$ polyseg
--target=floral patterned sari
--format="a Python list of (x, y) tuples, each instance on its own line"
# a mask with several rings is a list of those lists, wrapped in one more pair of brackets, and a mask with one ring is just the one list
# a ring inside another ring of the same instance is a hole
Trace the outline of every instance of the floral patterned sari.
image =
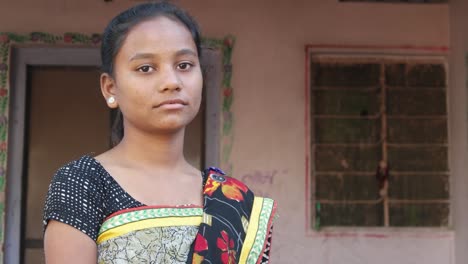
[(241, 181), (225, 176), (221, 170), (212, 167), (203, 172), (204, 184), (203, 188), (204, 202), (203, 208), (194, 206), (162, 207), (153, 207), (145, 206), (117, 212), (107, 218), (101, 227), (97, 241), (98, 247), (98, 263), (190, 263), (194, 264), (203, 263), (268, 263), (272, 225), (276, 209), (276, 202), (268, 198), (256, 197)]

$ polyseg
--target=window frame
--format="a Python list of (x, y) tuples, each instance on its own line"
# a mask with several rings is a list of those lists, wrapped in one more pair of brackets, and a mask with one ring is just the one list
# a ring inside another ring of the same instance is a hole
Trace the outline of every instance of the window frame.
[[(446, 92), (447, 110), (447, 149), (449, 186), (453, 175), (450, 169), (451, 161), (451, 141), (450, 134), (451, 126), (450, 109), (448, 106), (450, 95), (448, 48), (441, 46), (437, 47), (421, 46), (378, 46), (356, 45), (334, 45), (310, 44), (305, 46), (305, 135), (306, 139), (305, 146), (305, 210), (306, 216), (305, 223), (307, 236), (342, 236), (345, 231), (346, 236), (371, 235), (380, 235), (396, 231), (405, 233), (407, 232), (411, 233), (423, 231), (436, 231), (445, 232), (451, 230), (452, 223), (453, 205), (452, 195), (449, 195), (449, 206), (448, 225), (440, 227), (418, 227), (410, 226), (406, 227), (384, 226), (326, 226), (322, 227), (318, 230), (314, 228), (315, 220), (315, 193), (316, 187), (315, 182), (313, 154), (311, 144), (313, 137), (313, 124), (311, 116), (311, 110), (312, 100), (310, 88), (311, 86), (310, 73), (311, 57), (315, 55), (328, 55), (340, 57), (357, 56), (367, 57), (374, 56), (379, 58), (391, 57), (389, 58), (403, 57), (408, 58), (437, 60), (444, 64), (446, 70), (447, 80)], [(453, 193), (450, 187), (449, 194)]]

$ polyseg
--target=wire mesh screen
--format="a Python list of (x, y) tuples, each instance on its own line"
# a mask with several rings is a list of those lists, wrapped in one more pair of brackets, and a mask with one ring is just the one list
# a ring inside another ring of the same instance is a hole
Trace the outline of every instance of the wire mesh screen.
[(310, 68), (311, 92), (311, 119), (312, 193), (314, 208), (314, 226), (448, 226), (449, 202), (449, 177), (447, 139), (446, 68), (443, 61), (412, 58), (344, 57), (312, 55)]

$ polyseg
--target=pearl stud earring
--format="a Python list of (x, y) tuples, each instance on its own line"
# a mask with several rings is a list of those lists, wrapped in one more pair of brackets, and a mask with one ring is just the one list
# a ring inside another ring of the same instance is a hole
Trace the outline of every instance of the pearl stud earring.
[(107, 101), (110, 105), (111, 104), (115, 103), (115, 98), (111, 96), (111, 97), (108, 98)]

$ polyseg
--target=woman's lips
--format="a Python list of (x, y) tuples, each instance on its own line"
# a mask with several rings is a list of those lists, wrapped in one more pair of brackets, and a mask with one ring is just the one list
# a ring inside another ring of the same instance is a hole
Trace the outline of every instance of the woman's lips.
[(173, 99), (171, 100), (167, 100), (162, 102), (155, 106), (155, 108), (176, 109), (178, 109), (182, 108), (188, 104), (187, 102), (180, 99)]

